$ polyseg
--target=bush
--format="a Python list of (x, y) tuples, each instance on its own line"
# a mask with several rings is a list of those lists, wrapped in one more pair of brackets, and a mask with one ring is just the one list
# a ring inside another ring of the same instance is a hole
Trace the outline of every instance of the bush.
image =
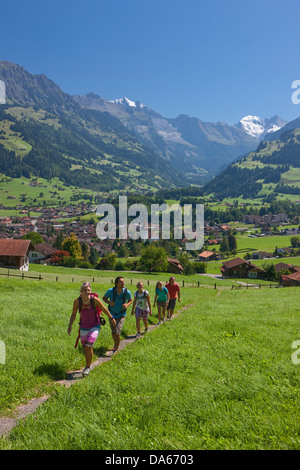
[(125, 267), (122, 261), (117, 261), (115, 264), (114, 269), (117, 271), (122, 271), (126, 268)]
[(108, 259), (104, 257), (105, 258), (101, 258), (97, 266), (96, 265), (96, 269), (101, 270), (105, 270), (109, 269), (109, 264)]
[(198, 273), (206, 273), (207, 271), (207, 264), (204, 262), (200, 262), (197, 261), (193, 262), (193, 267), (195, 272)]
[(133, 266), (134, 262), (130, 260), (126, 260), (124, 264), (125, 269), (128, 270), (132, 270), (133, 268)]
[(265, 279), (269, 281), (276, 281), (278, 277), (276, 271), (275, 267), (273, 263), (267, 264), (269, 263), (265, 263), (263, 264), (263, 268), (265, 271)]
[(82, 268), (88, 269), (92, 269), (93, 267), (91, 263), (87, 261), (80, 261), (77, 266), (77, 267)]
[(70, 253), (66, 251), (62, 250), (58, 250), (58, 251), (54, 253), (54, 254), (50, 260), (50, 263), (53, 265), (59, 265), (63, 263), (64, 259), (70, 257)]
[(77, 267), (79, 260), (76, 258), (71, 256), (69, 257), (64, 257), (63, 259), (62, 266), (67, 267), (74, 268), (72, 267)]

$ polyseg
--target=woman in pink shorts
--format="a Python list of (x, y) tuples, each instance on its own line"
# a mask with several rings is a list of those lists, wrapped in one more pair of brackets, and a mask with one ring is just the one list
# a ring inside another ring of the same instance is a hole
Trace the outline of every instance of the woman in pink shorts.
[(90, 283), (86, 282), (81, 285), (80, 290), (80, 297), (76, 299), (73, 304), (73, 309), (68, 329), (68, 334), (71, 334), (72, 325), (76, 317), (78, 309), (80, 313), (80, 337), (81, 343), (84, 348), (84, 353), (86, 361), (86, 366), (83, 371), (82, 375), (85, 376), (89, 374), (93, 356), (93, 347), (100, 331), (100, 319), (99, 314), (97, 311), (97, 307), (111, 319), (112, 323), (114, 320), (109, 312), (99, 299), (97, 296), (91, 294), (91, 288)]
[(144, 290), (143, 286), (143, 282), (139, 282), (137, 285), (138, 290), (134, 294), (134, 300), (131, 314), (133, 314), (135, 310), (137, 332), (136, 337), (140, 337), (140, 321), (142, 317), (145, 328), (145, 332), (147, 332), (148, 326), (148, 320), (149, 312), (152, 316), (152, 311), (150, 299), (150, 295), (148, 291)]

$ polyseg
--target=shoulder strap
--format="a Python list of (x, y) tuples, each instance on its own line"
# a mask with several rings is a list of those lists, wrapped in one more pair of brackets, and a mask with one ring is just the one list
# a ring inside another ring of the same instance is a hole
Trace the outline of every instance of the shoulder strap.
[[(123, 299), (122, 304), (124, 304), (126, 299), (127, 292), (127, 288), (125, 286), (123, 294)], [(117, 295), (117, 290), (116, 285), (113, 289), (113, 300), (114, 302)], [(126, 311), (121, 309), (121, 312)]]
[(113, 301), (115, 301), (116, 295), (117, 295), (116, 288), (117, 287), (113, 287)]
[[(90, 297), (90, 302), (92, 306), (96, 313), (96, 311), (97, 311), (94, 300), (95, 296), (95, 294), (91, 294)], [(78, 297), (79, 305), (79, 311), (80, 313), (82, 309), (83, 301), (81, 296)]]
[[(114, 302), (117, 295), (117, 289), (115, 286), (113, 289), (113, 300)], [(127, 293), (127, 289), (125, 286), (123, 294), (123, 302), (124, 304), (126, 297)]]
[[(144, 288), (143, 293), (144, 298), (147, 298), (147, 292)], [(136, 291), (134, 295), (135, 295), (136, 299), (138, 297), (138, 293), (140, 292)]]

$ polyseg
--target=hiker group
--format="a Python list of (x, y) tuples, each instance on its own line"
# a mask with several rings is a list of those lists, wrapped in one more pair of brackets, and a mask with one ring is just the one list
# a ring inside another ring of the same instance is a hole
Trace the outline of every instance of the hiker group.
[[(118, 276), (115, 280), (115, 286), (107, 290), (101, 302), (96, 293), (92, 293), (90, 282), (83, 283), (80, 288), (80, 296), (74, 300), (72, 313), (70, 319), (68, 330), (68, 334), (71, 334), (72, 327), (78, 310), (80, 315), (79, 330), (75, 346), (76, 349), (80, 338), (84, 351), (86, 365), (82, 373), (84, 377), (89, 374), (93, 356), (93, 346), (99, 334), (101, 325), (105, 324), (104, 314), (108, 317), (112, 336), (114, 343), (112, 350), (112, 354), (117, 354), (121, 339), (121, 331), (125, 321), (127, 309), (132, 305), (131, 315), (135, 314), (137, 334), (134, 337), (139, 338), (141, 334), (141, 318), (143, 322), (145, 334), (148, 330), (148, 317), (152, 315), (152, 309), (149, 292), (145, 289), (142, 281), (137, 283), (137, 290), (132, 297), (131, 293), (125, 286), (125, 282), (123, 276)], [(180, 287), (175, 281), (174, 276), (171, 276), (168, 282), (164, 287), (162, 281), (157, 282), (155, 290), (155, 295), (153, 307), (157, 304), (158, 314), (158, 325), (163, 322), (172, 318), (177, 300), (180, 302)], [(103, 304), (108, 304), (108, 308)]]

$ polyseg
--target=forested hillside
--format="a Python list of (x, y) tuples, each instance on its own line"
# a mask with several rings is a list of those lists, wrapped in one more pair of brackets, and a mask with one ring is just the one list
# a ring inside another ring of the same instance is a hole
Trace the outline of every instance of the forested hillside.
[(248, 198), (269, 197), (270, 195), (287, 194), (300, 195), (300, 129), (295, 129), (285, 132), (279, 139), (272, 141), (261, 142), (256, 151), (249, 154), (230, 166), (224, 171), (205, 186), (203, 190), (205, 194), (213, 194), (217, 197), (222, 199), (226, 197), (239, 197)]

